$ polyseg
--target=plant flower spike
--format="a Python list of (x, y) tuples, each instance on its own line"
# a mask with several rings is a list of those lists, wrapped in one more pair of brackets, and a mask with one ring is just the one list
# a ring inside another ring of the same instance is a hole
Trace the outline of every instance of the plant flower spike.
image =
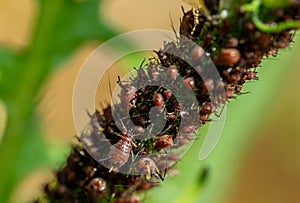
[[(279, 49), (287, 48), (293, 40), (294, 33), (300, 26), (300, 1), (294, 0), (284, 0), (282, 5), (270, 0), (236, 1), (227, 9), (228, 2), (219, 0), (189, 1), (184, 0), (192, 6), (191, 10), (184, 11), (176, 36), (176, 40), (164, 43), (162, 48), (154, 51), (155, 57), (145, 60), (140, 67), (135, 69), (136, 74), (127, 79), (119, 78), (118, 85), (120, 89), (119, 102), (109, 105), (90, 114), (90, 124), (79, 137), (80, 144), (74, 146), (64, 165), (55, 172), (55, 180), (43, 184), (43, 194), (34, 202), (96, 202), (139, 203), (148, 197), (143, 192), (158, 186), (174, 172), (175, 165), (181, 158), (181, 154), (194, 138), (195, 132), (203, 125), (210, 122), (212, 114), (222, 114), (222, 110), (227, 102), (243, 93), (243, 85), (248, 81), (257, 79), (257, 72), (263, 60), (277, 55)], [(153, 121), (163, 115), (167, 118), (162, 122), (156, 122), (154, 127)], [(217, 73), (213, 73), (211, 66), (215, 68)], [(155, 85), (142, 85), (150, 82)], [(162, 129), (158, 133), (155, 129)]]

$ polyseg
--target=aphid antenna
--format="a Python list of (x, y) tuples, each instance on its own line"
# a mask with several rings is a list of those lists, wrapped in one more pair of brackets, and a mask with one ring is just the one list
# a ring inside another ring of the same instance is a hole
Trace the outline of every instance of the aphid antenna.
[(238, 95), (250, 94), (249, 93), (251, 92), (249, 91), (245, 92), (239, 92)]
[(153, 139), (157, 139), (158, 138), (166, 132), (172, 127), (170, 126), (168, 126), (165, 130), (161, 132), (157, 135), (152, 136)]
[(176, 39), (179, 40), (180, 39), (175, 28), (173, 20), (170, 12), (169, 11), (170, 24), (171, 22), (170, 26), (174, 34)]
[(146, 58), (144, 58), (139, 67), (140, 68), (142, 68), (146, 60)]
[(108, 82), (110, 94), (111, 98), (111, 100), (114, 106), (115, 106), (116, 102), (114, 101), (112, 93), (112, 89), (111, 84), (109, 71), (107, 71), (107, 73), (109, 84)]
[(218, 119), (222, 114), (225, 108), (226, 104), (226, 102), (224, 102), (221, 108), (221, 110), (218, 114), (217, 112), (214, 113), (216, 117), (217, 115)]
[(91, 119), (93, 115), (91, 114), (87, 108), (85, 110), (87, 114)]
[[(290, 42), (295, 43), (294, 38), (297, 34), (297, 30), (294, 30), (290, 40)], [(298, 37), (300, 35), (298, 32)]]
[[(98, 159), (98, 162), (101, 162), (111, 159), (111, 157), (105, 157), (107, 158)], [(112, 168), (113, 168), (113, 167), (112, 166)], [(110, 172), (111, 172), (111, 171), (110, 170)]]
[(113, 171), (114, 167), (113, 166), (109, 169), (109, 173), (111, 173)]
[[(184, 15), (186, 14), (186, 13), (183, 6), (181, 6), (181, 9)], [(180, 18), (180, 20), (181, 20), (181, 19)]]
[[(153, 172), (153, 174), (154, 176), (162, 181), (164, 181), (164, 177), (158, 172), (160, 171), (156, 172)], [(157, 182), (155, 183), (159, 183), (161, 182)]]
[(121, 79), (119, 75), (118, 76), (117, 84), (122, 88), (124, 88), (124, 85), (121, 83), (125, 82), (129, 82), (127, 81), (121, 81)]

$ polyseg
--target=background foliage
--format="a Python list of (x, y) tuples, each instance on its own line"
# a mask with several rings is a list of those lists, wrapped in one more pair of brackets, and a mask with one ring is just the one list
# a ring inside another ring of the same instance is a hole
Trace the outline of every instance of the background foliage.
[[(70, 107), (71, 99), (64, 98), (71, 94), (74, 75), (89, 52), (100, 43), (116, 35), (116, 26), (120, 32), (141, 28), (162, 28), (170, 30), (168, 13), (171, 13), (176, 29), (180, 15), (180, 1), (174, 3), (169, 0), (165, 2), (158, 1), (146, 2), (123, 0), (108, 2), (101, 7), (96, 0), (83, 1), (67, 0), (58, 0), (48, 1), (40, 0), (35, 2), (29, 1), (25, 2), (11, 1), (12, 3), (1, 1), (0, 30), (0, 98), (4, 101), (8, 117), (6, 129), (0, 145), (0, 202), (14, 201), (16, 202), (25, 201), (26, 191), (32, 180), (23, 182), (28, 177), (37, 176), (34, 172), (42, 167), (57, 168), (69, 150), (65, 140), (72, 140), (75, 133), (72, 124)], [(297, 126), (297, 118), (300, 112), (299, 103), (300, 97), (297, 93), (297, 77), (300, 71), (296, 68), (300, 61), (295, 57), (300, 48), (295, 43), (290, 50), (281, 51), (277, 58), (263, 62), (263, 68), (259, 69), (260, 81), (248, 83), (247, 88), (251, 93), (244, 95), (229, 103), (226, 126), (221, 140), (213, 154), (204, 162), (197, 161), (202, 137), (196, 142), (188, 155), (177, 164), (181, 174), (175, 178), (169, 178), (158, 188), (145, 195), (148, 202), (196, 202), (200, 199), (204, 202), (298, 202), (299, 198), (293, 188), (300, 183), (299, 169), (300, 165), (297, 149), (299, 145), (299, 130)], [(207, 180), (204, 185), (200, 184), (201, 172), (205, 166), (209, 168)], [(25, 8), (32, 19), (23, 24), (22, 17)], [(264, 188), (264, 194), (258, 189)]]

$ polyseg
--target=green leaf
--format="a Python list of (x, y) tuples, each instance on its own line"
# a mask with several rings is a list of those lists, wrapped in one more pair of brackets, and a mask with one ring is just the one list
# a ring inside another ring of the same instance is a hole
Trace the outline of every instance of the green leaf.
[(88, 0), (84, 1), (68, 0), (39, 0), (39, 13), (36, 20), (29, 46), (19, 51), (16, 51), (0, 48), (0, 96), (7, 108), (7, 124), (5, 133), (0, 146), (0, 158), (1, 162), (0, 173), (0, 202), (7, 202), (12, 191), (17, 183), (33, 169), (45, 164), (53, 163), (53, 157), (51, 158), (46, 150), (46, 146), (41, 136), (44, 133), (38, 129), (39, 122), (35, 115), (35, 109), (39, 101), (38, 94), (42, 85), (56, 67), (67, 60), (74, 52), (78, 48), (84, 43), (91, 40), (101, 42), (114, 37), (117, 33), (99, 14), (99, 0)]

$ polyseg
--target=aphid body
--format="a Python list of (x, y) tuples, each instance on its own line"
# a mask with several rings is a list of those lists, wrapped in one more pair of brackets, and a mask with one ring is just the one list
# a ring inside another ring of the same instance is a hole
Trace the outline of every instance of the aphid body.
[(102, 178), (95, 178), (93, 179), (89, 182), (89, 183), (87, 188), (89, 193), (92, 195), (97, 195), (95, 194), (103, 196), (106, 194), (107, 190), (107, 185), (106, 181)]
[(156, 178), (157, 178), (163, 181), (164, 179), (161, 175), (154, 161), (150, 158), (145, 157), (140, 159), (137, 164), (137, 168), (140, 174), (145, 174), (145, 178), (148, 182), (151, 178), (153, 174)]
[(119, 168), (123, 166), (127, 161), (130, 155), (130, 153), (132, 149), (132, 137), (125, 133), (122, 133), (121, 135), (121, 139), (112, 146), (111, 147), (109, 153), (110, 160), (109, 161), (110, 167), (110, 171), (111, 171), (115, 168)]

